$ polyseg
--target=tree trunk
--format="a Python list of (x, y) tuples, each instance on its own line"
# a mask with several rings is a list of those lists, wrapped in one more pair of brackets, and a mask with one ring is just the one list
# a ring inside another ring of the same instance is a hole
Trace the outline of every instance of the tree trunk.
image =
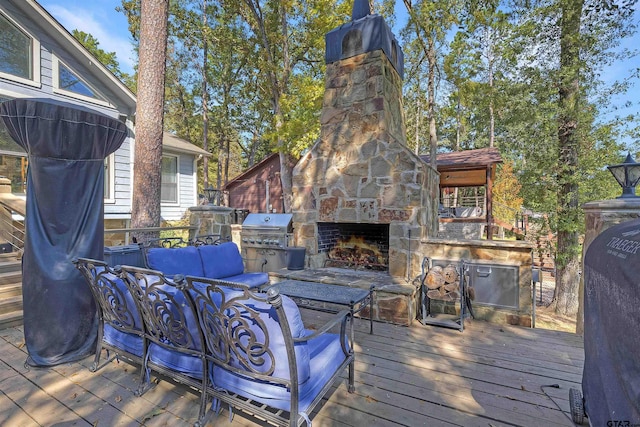
[(416, 107), (416, 120), (415, 141), (415, 154), (418, 155), (420, 154), (420, 140), (419, 136), (420, 130), (420, 112), (421, 114), (420, 107), (421, 107), (420, 102), (420, 98), (418, 95), (416, 102), (417, 106)]
[[(488, 75), (489, 97), (489, 114), (490, 118), (489, 129), (489, 147), (494, 147), (495, 131), (495, 124), (494, 101), (494, 80), (493, 76), (494, 58), (492, 50), (493, 46), (492, 47), (491, 41), (489, 41), (487, 48), (487, 53), (486, 57), (488, 66)], [(485, 35), (486, 39), (491, 40), (490, 31), (487, 27)]]
[(428, 104), (429, 126), (430, 156), (430, 165), (437, 170), (437, 147), (438, 143), (436, 127), (435, 108), (435, 81), (436, 57), (435, 42), (431, 36), (427, 40), (428, 47), (427, 56), (429, 64), (428, 67)]
[[(207, 0), (203, 0), (203, 59), (202, 76), (203, 80), (202, 85), (202, 107), (203, 129), (203, 148), (205, 151), (209, 151), (208, 142), (208, 112), (207, 79), (208, 51), (207, 34), (206, 29), (208, 24), (207, 21)], [(206, 189), (209, 185), (209, 161), (208, 156), (203, 156), (203, 189)]]
[(224, 173), (223, 166), (224, 168), (224, 154), (226, 143), (225, 145), (226, 133), (226, 126), (224, 125), (220, 127), (221, 133), (219, 137), (218, 146), (217, 171), (217, 175), (216, 188), (220, 190), (222, 187), (222, 181)]
[[(136, 134), (132, 210), (132, 228), (160, 227), (161, 214), (160, 210), (162, 149), (165, 71), (165, 65), (167, 42), (168, 0), (141, 0), (141, 21), (139, 55), (139, 65), (136, 116)], [(133, 233), (137, 240), (142, 241), (151, 237), (150, 233)]]
[(282, 205), (283, 212), (291, 212), (292, 198), (292, 169), (291, 164), (292, 164), (290, 155), (286, 153), (281, 152), (279, 153), (280, 163), (280, 178), (282, 187), (283, 201), (283, 207)]
[(580, 252), (579, 235), (574, 225), (580, 221), (577, 174), (578, 166), (578, 124), (580, 87), (579, 83), (580, 69), (580, 20), (582, 12), (583, 0), (562, 0), (562, 8), (560, 49), (559, 115), (559, 127), (558, 208), (558, 244), (556, 260), (557, 266), (556, 288), (555, 295), (556, 313), (567, 315), (576, 315), (578, 307)]

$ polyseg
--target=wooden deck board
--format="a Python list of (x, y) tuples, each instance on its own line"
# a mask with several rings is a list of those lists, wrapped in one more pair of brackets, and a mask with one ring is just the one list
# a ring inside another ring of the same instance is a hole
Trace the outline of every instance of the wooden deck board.
[[(417, 321), (410, 327), (375, 322), (373, 335), (368, 334), (368, 320), (356, 320), (356, 392), (350, 395), (346, 389), (346, 374), (312, 416), (314, 426), (451, 426), (571, 426), (568, 397), (570, 387), (580, 388), (584, 355), (581, 336), (563, 332), (494, 325), (479, 321), (466, 321), (464, 332), (421, 324)], [(92, 426), (132, 425), (163, 426), (192, 425), (198, 414), (199, 395), (186, 386), (159, 379), (153, 388), (139, 398), (133, 395), (139, 372), (138, 368), (123, 362), (109, 362), (95, 374), (87, 370), (94, 358), (48, 368), (24, 368), (27, 355), (21, 328), (0, 330), (0, 425), (23, 426), (44, 426), (57, 425)], [(220, 414), (212, 418), (208, 425), (246, 427), (265, 424), (248, 415), (237, 412), (230, 423), (228, 409), (224, 408)], [(303, 309), (306, 326), (321, 325), (328, 314)], [(560, 388), (543, 387), (556, 383)]]

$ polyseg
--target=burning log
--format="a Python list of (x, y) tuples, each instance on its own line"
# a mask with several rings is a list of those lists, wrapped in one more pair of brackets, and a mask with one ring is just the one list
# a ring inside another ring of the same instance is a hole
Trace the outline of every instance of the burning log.
[(377, 245), (366, 241), (362, 236), (352, 236), (348, 239), (339, 241), (329, 252), (329, 259), (341, 263), (359, 266), (367, 266), (379, 267), (387, 265), (388, 261)]

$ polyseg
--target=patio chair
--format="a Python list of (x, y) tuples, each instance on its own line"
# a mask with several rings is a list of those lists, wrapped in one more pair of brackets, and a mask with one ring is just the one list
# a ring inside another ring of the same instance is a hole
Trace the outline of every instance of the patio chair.
[[(222, 402), (228, 404), (231, 418), (235, 407), (278, 425), (299, 426), (305, 422), (311, 426), (309, 416), (347, 366), (349, 371), (348, 392), (354, 392), (354, 357), (352, 337), (353, 327), (350, 311), (345, 310), (337, 314), (325, 325), (315, 331), (305, 330), (297, 305), (292, 300), (272, 289), (265, 293), (256, 293), (241, 285), (211, 279), (188, 276), (187, 290), (194, 303), (207, 345), (206, 357), (211, 363), (209, 392), (214, 398), (213, 411), (220, 411)], [(340, 333), (329, 333), (331, 329), (339, 327)]]
[(145, 337), (149, 343), (146, 358), (147, 375), (152, 371), (194, 388), (201, 394), (200, 405), (196, 426), (202, 425), (207, 399), (207, 382), (208, 376), (204, 339), (191, 301), (183, 291), (185, 283), (183, 276), (176, 275), (173, 280), (167, 279), (162, 272), (136, 267), (122, 266), (122, 272), (130, 292), (137, 304), (143, 320)]
[[(121, 273), (102, 261), (85, 258), (79, 258), (73, 263), (83, 275), (88, 283), (96, 304), (99, 323), (96, 349), (94, 361), (90, 368), (93, 373), (114, 359), (123, 360), (140, 367), (140, 376), (136, 395), (142, 395), (149, 387), (149, 382), (145, 380), (144, 361), (147, 347), (143, 329), (143, 323), (136, 304), (120, 275)], [(99, 365), (103, 347), (107, 352), (107, 360), (104, 364)], [(112, 351), (114, 356), (109, 357)]]

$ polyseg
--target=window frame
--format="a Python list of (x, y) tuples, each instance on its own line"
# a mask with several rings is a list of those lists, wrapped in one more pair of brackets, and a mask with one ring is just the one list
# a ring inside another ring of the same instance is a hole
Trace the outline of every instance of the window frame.
[(162, 159), (167, 158), (171, 158), (175, 159), (176, 171), (175, 176), (176, 196), (176, 200), (164, 200), (162, 197), (162, 187), (164, 184), (162, 169), (161, 166), (161, 193), (160, 197), (161, 201), (161, 205), (166, 206), (180, 206), (180, 155), (175, 154), (162, 153)]
[(30, 63), (32, 78), (26, 78), (7, 73), (0, 71), (0, 78), (5, 79), (35, 87), (41, 87), (41, 48), (39, 40), (30, 32), (25, 27), (20, 24), (7, 13), (4, 8), (0, 7), (0, 14), (12, 24), (21, 32), (31, 40), (31, 53)]
[[(53, 92), (57, 94), (62, 95), (107, 107), (115, 108), (114, 104), (111, 104), (103, 94), (81, 76), (75, 69), (59, 58), (54, 54), (52, 54), (52, 82)], [(101, 98), (96, 98), (80, 94), (76, 92), (60, 88), (59, 86), (60, 72), (60, 64), (61, 64), (74, 74), (77, 79), (95, 93), (95, 94)]]
[(104, 192), (105, 190), (104, 199), (104, 203), (115, 203), (115, 153), (112, 153), (104, 159), (105, 165), (105, 172), (104, 177), (105, 185)]

